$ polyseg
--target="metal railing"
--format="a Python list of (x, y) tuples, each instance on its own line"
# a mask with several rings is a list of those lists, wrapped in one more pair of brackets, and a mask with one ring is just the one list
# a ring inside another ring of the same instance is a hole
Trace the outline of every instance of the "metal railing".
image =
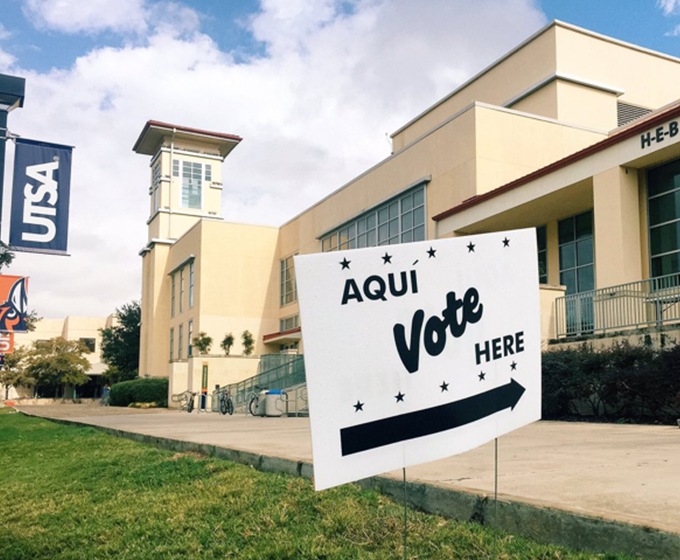
[(225, 386), (231, 393), (236, 411), (245, 412), (252, 394), (256, 394), (262, 389), (286, 389), (306, 382), (304, 363), (303, 356), (293, 356), (292, 359), (288, 360), (280, 365), (262, 372), (241, 382)]
[(680, 320), (680, 275), (678, 273), (565, 296), (555, 299), (556, 334), (558, 338), (590, 335), (609, 331), (659, 326)]

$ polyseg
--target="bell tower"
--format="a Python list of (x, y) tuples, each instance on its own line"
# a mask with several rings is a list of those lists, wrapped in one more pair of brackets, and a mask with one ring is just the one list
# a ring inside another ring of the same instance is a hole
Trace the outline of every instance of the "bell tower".
[(143, 258), (142, 275), (142, 322), (139, 372), (140, 376), (168, 376), (168, 359), (170, 343), (165, 335), (169, 330), (171, 315), (169, 265), (172, 247), (179, 238), (201, 220), (222, 220), (221, 209), (221, 163), (242, 140), (239, 136), (196, 129), (148, 120), (133, 148), (136, 153), (150, 156), (148, 239), (140, 254)]
[(148, 121), (133, 148), (136, 153), (151, 156), (150, 167), (148, 241), (155, 239), (175, 240), (202, 218), (221, 219), (221, 164), (234, 147), (238, 145), (242, 139), (238, 136), (195, 129), (154, 121)]

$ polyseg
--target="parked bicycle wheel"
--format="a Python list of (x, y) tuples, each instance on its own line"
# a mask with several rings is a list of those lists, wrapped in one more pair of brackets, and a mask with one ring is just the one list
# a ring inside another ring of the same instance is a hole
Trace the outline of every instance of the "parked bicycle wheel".
[(234, 405), (232, 400), (231, 397), (227, 397), (226, 401), (226, 413), (230, 415), (233, 415), (234, 411)]
[(224, 415), (228, 414), (229, 402), (230, 401), (229, 397), (222, 395), (219, 401), (219, 410), (222, 415)]
[(257, 395), (253, 395), (250, 400), (248, 407), (248, 411), (249, 411), (251, 415), (255, 416), (257, 413), (258, 406), (258, 402), (259, 400)]
[(187, 403), (187, 409), (188, 413), (191, 413), (193, 411), (194, 407), (194, 399), (193, 394), (189, 399)]

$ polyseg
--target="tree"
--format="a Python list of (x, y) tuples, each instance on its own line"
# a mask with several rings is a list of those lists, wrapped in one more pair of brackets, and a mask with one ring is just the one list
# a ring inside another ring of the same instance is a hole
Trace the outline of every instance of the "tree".
[(138, 374), (141, 324), (141, 307), (139, 302), (134, 301), (129, 304), (125, 304), (116, 310), (118, 325), (100, 330), (102, 338), (101, 347), (102, 361), (110, 367), (105, 374), (112, 383), (136, 378)]
[(0, 270), (4, 267), (9, 268), (10, 264), (11, 264), (15, 257), (14, 253), (10, 249), (9, 245), (5, 243), (0, 241)]
[(26, 315), (25, 322), (27, 329), (27, 331), (31, 332), (35, 331), (38, 322), (42, 320), (43, 318), (39, 316), (35, 310), (31, 310)]
[(62, 337), (57, 337), (47, 340), (34, 342), (33, 347), (27, 357), (25, 371), (27, 375), (34, 379), (36, 384), (57, 387), (66, 384), (73, 386), (79, 386), (88, 382), (89, 378), (86, 374), (90, 367), (90, 363), (84, 355), (90, 351), (80, 341), (69, 341)]
[(9, 389), (12, 387), (29, 386), (34, 384), (35, 380), (27, 373), (25, 368), (28, 351), (25, 347), (18, 347), (11, 353), (5, 355), (5, 362), (0, 371), (0, 383), (5, 391), (5, 400), (9, 399)]
[(208, 354), (213, 341), (212, 337), (208, 336), (205, 332), (201, 331), (193, 338), (193, 346), (198, 350), (200, 354)]
[(244, 355), (248, 356), (252, 354), (254, 349), (254, 337), (250, 331), (246, 330), (242, 332), (242, 337), (243, 351)]
[(229, 355), (230, 354), (230, 350), (234, 343), (234, 337), (232, 333), (228, 333), (230, 334), (226, 334), (222, 341), (220, 345), (223, 350), (225, 351), (225, 355)]

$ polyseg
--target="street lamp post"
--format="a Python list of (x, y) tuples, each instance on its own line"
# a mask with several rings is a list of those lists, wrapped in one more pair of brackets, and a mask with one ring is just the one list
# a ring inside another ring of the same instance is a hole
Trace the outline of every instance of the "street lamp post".
[(0, 74), (0, 221), (2, 214), (2, 203), (4, 188), (4, 178), (5, 160), (6, 142), (8, 138), (8, 130), (7, 126), (8, 114), (11, 110), (23, 106), (25, 89), (25, 79), (18, 77), (2, 74)]

